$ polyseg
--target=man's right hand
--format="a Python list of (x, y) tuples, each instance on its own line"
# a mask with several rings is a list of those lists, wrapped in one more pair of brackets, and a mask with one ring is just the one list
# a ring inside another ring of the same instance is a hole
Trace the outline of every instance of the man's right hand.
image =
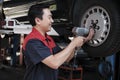
[(80, 47), (84, 44), (84, 40), (85, 38), (81, 36), (77, 36), (79, 37), (75, 37), (72, 41), (75, 46), (76, 47)]

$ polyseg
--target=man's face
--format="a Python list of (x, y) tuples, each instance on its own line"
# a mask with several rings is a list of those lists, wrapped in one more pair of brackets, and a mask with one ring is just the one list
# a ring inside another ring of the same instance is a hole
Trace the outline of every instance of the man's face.
[(45, 32), (47, 32), (51, 30), (52, 22), (53, 24), (52, 14), (48, 8), (44, 8), (46, 9), (43, 9), (43, 14), (42, 18), (44, 19), (40, 20), (40, 24), (39, 25), (41, 30)]

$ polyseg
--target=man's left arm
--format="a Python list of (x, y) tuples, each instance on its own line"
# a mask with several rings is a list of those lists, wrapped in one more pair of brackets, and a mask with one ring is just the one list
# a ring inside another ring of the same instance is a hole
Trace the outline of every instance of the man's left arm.
[[(94, 34), (94, 29), (91, 28), (88, 36), (86, 37), (84, 42), (86, 43), (87, 41), (91, 40)], [(71, 55), (70, 55), (66, 61), (67, 62), (68, 62), (73, 58), (75, 54), (75, 50), (74, 49)]]

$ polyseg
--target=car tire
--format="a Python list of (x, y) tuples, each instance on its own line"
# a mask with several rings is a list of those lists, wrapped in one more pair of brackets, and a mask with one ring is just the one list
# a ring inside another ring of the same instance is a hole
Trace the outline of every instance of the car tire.
[(86, 27), (86, 28), (90, 29), (90, 27), (93, 27), (95, 31), (95, 33), (93, 39), (86, 43), (83, 47), (84, 51), (87, 52), (90, 57), (103, 57), (116, 53), (120, 50), (120, 16), (119, 9), (117, 9), (117, 6), (110, 0), (77, 0), (75, 3), (73, 10), (73, 24), (76, 26)]

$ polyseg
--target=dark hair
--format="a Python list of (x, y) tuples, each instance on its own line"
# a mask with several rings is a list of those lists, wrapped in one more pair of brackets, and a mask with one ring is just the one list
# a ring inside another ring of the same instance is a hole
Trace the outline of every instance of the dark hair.
[(36, 17), (40, 18), (42, 21), (42, 17), (44, 13), (43, 10), (43, 9), (48, 8), (49, 8), (49, 6), (44, 4), (35, 4), (37, 5), (32, 5), (29, 10), (28, 13), (28, 19), (31, 25), (34, 26), (36, 25), (35, 20)]

